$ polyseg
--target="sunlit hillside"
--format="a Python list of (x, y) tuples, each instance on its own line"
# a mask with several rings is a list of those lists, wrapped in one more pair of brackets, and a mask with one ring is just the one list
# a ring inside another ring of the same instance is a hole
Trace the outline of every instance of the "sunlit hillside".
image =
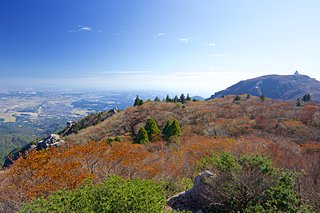
[[(186, 102), (188, 103), (147, 102), (139, 106), (134, 106), (116, 113), (97, 124), (80, 130), (76, 133), (64, 136), (65, 144), (58, 148), (50, 148), (46, 151), (33, 151), (24, 158), (17, 160), (11, 167), (1, 174), (2, 183), (0, 192), (1, 208), (7, 208), (18, 209), (22, 203), (38, 197), (45, 196), (61, 188), (75, 189), (88, 181), (92, 183), (98, 183), (102, 181), (110, 174), (115, 174), (127, 178), (136, 178), (149, 179), (155, 181), (165, 181), (169, 184), (167, 190), (167, 198), (183, 190), (190, 185), (193, 177), (199, 172), (198, 168), (199, 160), (212, 154), (227, 151), (237, 156), (245, 154), (259, 154), (270, 158), (274, 166), (300, 172), (298, 196), (303, 197), (305, 204), (312, 205), (318, 209), (319, 205), (320, 137), (320, 104), (306, 103), (297, 107), (295, 102), (287, 102), (242, 95), (238, 96), (229, 96), (208, 101)], [(162, 131), (167, 121), (175, 119), (179, 122), (182, 131), (180, 136), (169, 141), (163, 140), (163, 133), (159, 134), (157, 141), (143, 144), (136, 144), (135, 140), (140, 128), (145, 126), (147, 119), (153, 117)], [(184, 186), (183, 182), (189, 183)]]

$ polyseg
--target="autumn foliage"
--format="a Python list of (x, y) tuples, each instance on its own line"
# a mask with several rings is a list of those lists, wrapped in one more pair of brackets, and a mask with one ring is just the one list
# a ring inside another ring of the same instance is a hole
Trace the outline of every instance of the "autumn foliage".
[[(234, 96), (206, 102), (189, 102), (184, 105), (180, 103), (147, 102), (138, 107), (131, 107), (110, 117), (98, 124), (82, 130), (65, 138), (67, 144), (63, 147), (31, 152), (15, 161), (14, 165), (0, 174), (0, 212), (9, 209), (16, 212), (22, 203), (42, 196), (46, 197), (51, 193), (60, 189), (75, 189), (85, 183), (94, 184), (101, 182), (110, 174), (115, 174), (125, 178), (139, 178), (155, 180), (161, 180), (174, 183), (184, 178), (193, 178), (196, 173), (196, 168), (199, 160), (220, 151), (228, 151), (237, 156), (244, 154), (258, 154), (269, 157), (276, 167), (289, 169), (300, 173), (299, 180), (296, 189), (299, 196), (303, 201), (320, 209), (320, 142), (320, 106), (313, 103), (307, 103), (302, 107), (296, 107), (294, 103), (277, 101), (266, 99), (262, 102), (256, 97), (246, 98), (240, 95), (240, 100), (233, 104)], [(181, 135), (175, 143), (167, 143), (161, 140), (145, 144), (136, 144), (132, 143), (138, 132), (152, 116), (157, 122), (159, 129), (163, 129), (168, 120), (177, 120), (181, 127)], [(114, 137), (121, 138), (121, 142), (107, 140)], [(172, 189), (171, 194), (177, 193), (180, 189)]]

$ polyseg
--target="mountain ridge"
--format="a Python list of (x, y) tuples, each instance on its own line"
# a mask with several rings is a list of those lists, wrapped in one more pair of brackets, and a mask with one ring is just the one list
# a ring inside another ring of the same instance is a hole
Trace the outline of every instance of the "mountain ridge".
[(225, 89), (218, 92), (211, 96), (208, 100), (222, 97), (226, 95), (231, 95), (248, 94), (256, 96), (264, 95), (266, 97), (274, 99), (289, 100), (295, 100), (302, 97), (306, 94), (310, 94), (313, 100), (311, 101), (320, 102), (320, 81), (317, 80), (306, 75), (302, 75), (297, 72), (293, 75), (276, 75), (278, 74), (267, 75), (241, 81)]

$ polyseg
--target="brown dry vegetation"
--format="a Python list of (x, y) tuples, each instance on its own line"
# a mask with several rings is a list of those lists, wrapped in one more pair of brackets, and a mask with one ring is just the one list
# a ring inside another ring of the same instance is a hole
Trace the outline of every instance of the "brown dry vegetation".
[[(74, 189), (88, 179), (95, 183), (104, 180), (107, 175), (111, 173), (128, 178), (135, 177), (174, 182), (184, 177), (192, 178), (195, 174), (198, 160), (215, 152), (223, 150), (232, 152), (236, 155), (245, 154), (260, 154), (270, 157), (276, 166), (301, 172), (301, 177), (297, 186), (298, 193), (305, 201), (319, 207), (320, 175), (320, 106), (312, 103), (297, 108), (294, 103), (278, 101), (267, 99), (262, 103), (256, 96), (246, 100), (246, 96), (241, 96), (240, 104), (232, 103), (235, 96), (230, 96), (223, 99), (218, 99), (205, 102), (190, 102), (184, 105), (172, 103), (150, 102), (138, 107), (131, 107), (126, 110), (116, 114), (97, 125), (84, 129), (77, 134), (68, 136), (66, 146), (62, 148), (29, 153), (25, 159), (21, 158), (15, 162), (13, 166), (0, 174), (0, 211), (9, 209), (13, 211), (18, 209), (22, 202), (41, 196), (46, 196), (50, 193), (61, 188), (67, 188)], [(182, 127), (182, 135), (177, 142), (168, 144), (162, 141), (144, 145), (132, 144), (132, 138), (149, 117), (153, 117), (162, 129), (168, 119), (177, 119)], [(110, 146), (107, 142), (108, 137), (120, 136), (123, 142), (113, 142)]]
[(233, 103), (234, 96), (229, 96), (222, 99), (216, 99), (208, 101), (198, 102), (189, 102), (184, 105), (176, 103), (148, 102), (141, 106), (137, 107), (131, 107), (115, 115), (101, 123), (95, 126), (84, 129), (77, 134), (68, 136), (67, 141), (78, 144), (84, 144), (90, 141), (101, 141), (113, 136), (120, 136), (131, 141), (131, 137), (136, 135), (141, 126), (143, 126), (148, 118), (153, 117), (162, 129), (168, 119), (177, 119), (182, 127), (182, 132), (184, 136), (193, 136), (195, 135), (209, 137), (236, 137), (249, 134), (266, 137), (276, 142), (282, 138), (295, 143), (302, 144), (311, 142), (320, 143), (320, 106), (313, 103), (308, 103), (301, 107), (296, 107), (295, 103), (266, 99), (263, 103), (256, 97), (252, 97), (248, 100), (244, 94), (238, 104)]

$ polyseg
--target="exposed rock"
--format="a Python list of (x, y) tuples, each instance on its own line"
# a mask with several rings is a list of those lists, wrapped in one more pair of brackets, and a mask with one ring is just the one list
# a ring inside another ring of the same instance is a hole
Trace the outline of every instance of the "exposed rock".
[(38, 142), (36, 148), (34, 149), (39, 150), (52, 146), (56, 146), (56, 147), (62, 144), (63, 142), (64, 144), (64, 141), (60, 139), (60, 136), (56, 134), (52, 134), (50, 135), (43, 140)]
[(109, 111), (110, 112), (114, 114), (118, 113), (119, 109), (118, 108), (114, 108)]
[(82, 129), (99, 124), (100, 123), (112, 116), (118, 113), (119, 109), (117, 108), (115, 108), (108, 111), (100, 112), (89, 115), (84, 117), (78, 121), (77, 122), (69, 121), (68, 120), (67, 125), (65, 129), (58, 133), (61, 134), (59, 135), (65, 136), (76, 133)]
[(67, 121), (67, 127), (70, 127), (68, 128), (72, 127), (72, 125), (76, 122), (74, 121)]
[(203, 192), (205, 185), (205, 184), (204, 180), (208, 178), (213, 178), (216, 176), (209, 171), (206, 171), (199, 174), (199, 175), (195, 177), (193, 187), (189, 190), (187, 190), (176, 195), (172, 197), (167, 200), (167, 204), (175, 210), (188, 210), (194, 212), (202, 212), (201, 208), (203, 205), (204, 200), (201, 196), (201, 192)]
[(137, 135), (140, 129), (140, 128), (144, 127), (145, 124), (144, 123), (140, 123), (138, 124), (133, 127), (133, 134), (136, 135)]
[(165, 206), (163, 210), (165, 212), (172, 212), (174, 210), (169, 206)]
[(19, 150), (11, 153), (10, 154), (6, 156), (3, 167), (1, 168), (6, 168), (13, 164), (13, 161), (17, 160), (21, 155), (25, 155), (26, 152), (33, 150), (38, 150), (45, 149), (51, 146), (53, 146), (57, 147), (64, 143), (65, 141), (61, 139), (59, 135), (55, 134), (51, 134), (42, 140), (37, 142), (36, 144), (30, 143), (25, 146)]

